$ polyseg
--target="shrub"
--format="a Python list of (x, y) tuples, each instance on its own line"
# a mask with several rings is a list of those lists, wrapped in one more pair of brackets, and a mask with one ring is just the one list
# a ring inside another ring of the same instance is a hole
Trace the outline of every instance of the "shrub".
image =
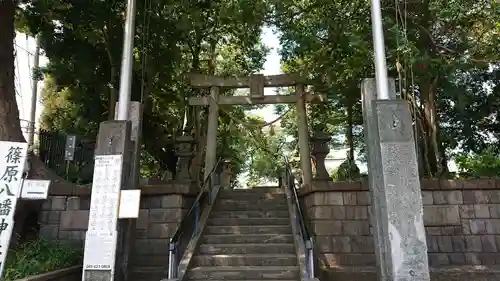
[(24, 243), (10, 250), (9, 250), (2, 280), (8, 281), (15, 280), (48, 272), (66, 268), (77, 265), (82, 264), (82, 251), (73, 247), (60, 244), (60, 243), (39, 238), (35, 240)]

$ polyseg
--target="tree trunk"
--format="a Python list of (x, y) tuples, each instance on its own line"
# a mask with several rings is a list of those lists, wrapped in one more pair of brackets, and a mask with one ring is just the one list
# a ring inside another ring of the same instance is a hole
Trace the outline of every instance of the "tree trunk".
[[(16, 4), (14, 0), (4, 0), (0, 2), (0, 141), (26, 142), (20, 127), (19, 111), (17, 106), (14, 82), (15, 80), (14, 63), (15, 59), (14, 54), (14, 40), (15, 36), (14, 19)], [(44, 179), (51, 180), (51, 188), (57, 185), (63, 185), (66, 187), (71, 188), (72, 183), (67, 182), (48, 169), (37, 156), (29, 155), (30, 167), (29, 178), (36, 179)], [(16, 222), (11, 243), (16, 245), (18, 235), (22, 235), (21, 231), (25, 229), (25, 221), (29, 214), (39, 212), (41, 204), (39, 201), (26, 201), (20, 200), (16, 206), (15, 219)]]
[(0, 141), (9, 141), (26, 142), (21, 130), (19, 116), (19, 111), (17, 106), (14, 83), (15, 79), (14, 64), (14, 40), (15, 36), (14, 25), (15, 4), (13, 0), (0, 1), (0, 89)]
[(354, 146), (353, 125), (353, 103), (349, 99), (346, 107), (347, 121), (346, 138), (347, 144), (349, 148), (348, 153), (348, 159), (351, 161), (355, 160), (354, 159)]
[[(198, 177), (197, 179), (201, 177), (201, 173), (203, 164), (203, 157), (205, 153), (206, 145), (206, 135), (207, 133), (205, 129), (200, 132), (195, 133), (200, 136), (198, 140), (198, 150), (192, 162), (192, 166), (195, 172), (192, 174)], [(215, 75), (216, 52), (216, 48), (217, 40), (212, 38), (210, 42), (210, 60), (208, 66), (208, 75)], [(201, 128), (207, 128), (208, 124), (208, 119), (199, 122), (201, 123), (206, 123), (205, 126), (201, 126)], [(208, 90), (208, 95), (210, 95), (210, 90)], [(208, 113), (203, 115), (208, 117)], [(207, 111), (208, 107), (205, 108)]]
[(441, 158), (439, 146), (437, 112), (436, 113), (434, 84), (430, 79), (423, 82), (421, 88), (421, 92), (424, 106), (423, 111), (424, 120), (426, 129), (426, 136), (425, 140), (427, 143), (427, 153), (429, 161), (429, 165), (431, 169), (429, 176), (433, 177), (437, 177), (441, 174), (443, 170), (441, 166), (442, 161), (438, 160)]
[[(422, 124), (425, 129), (425, 134), (422, 135), (427, 150), (422, 152), (428, 157), (428, 166), (430, 166), (429, 177), (434, 177), (438, 176), (443, 172), (439, 141), (439, 131), (435, 97), (436, 99), (436, 89), (439, 77), (432, 73), (430, 67), (432, 58), (436, 55), (431, 52), (433, 44), (431, 38), (426, 34), (420, 37), (419, 42), (420, 50), (426, 50), (422, 57), (426, 58), (423, 62), (425, 73), (420, 74), (420, 92), (423, 106), (422, 115)], [(420, 25), (423, 30), (419, 32), (425, 33), (432, 26), (429, 0), (424, 0), (421, 5), (421, 10)]]
[[(202, 126), (200, 126), (200, 112), (197, 108), (191, 107), (187, 103), (188, 108), (187, 113), (188, 111), (187, 122), (186, 127), (192, 126), (194, 131), (194, 136), (196, 143), (196, 148), (195, 155), (192, 160), (190, 169), (192, 177), (195, 177), (196, 183), (200, 178), (202, 167), (202, 163), (204, 148), (205, 148), (204, 143), (203, 137), (205, 136), (201, 131)], [(192, 57), (193, 61), (191, 67), (192, 71), (200, 71), (201, 40), (200, 35), (198, 36), (193, 49)], [(194, 90), (189, 93), (194, 94)]]

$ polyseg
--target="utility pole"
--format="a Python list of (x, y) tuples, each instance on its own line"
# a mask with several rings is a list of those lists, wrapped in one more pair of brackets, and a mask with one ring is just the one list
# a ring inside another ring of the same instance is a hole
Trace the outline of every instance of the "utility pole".
[(381, 8), (380, 0), (371, 0), (371, 9), (372, 31), (374, 50), (375, 71), (377, 92), (378, 99), (382, 99), (385, 100), (389, 99), (389, 92), (386, 59), (385, 47), (383, 29), (382, 19)]
[(416, 151), (416, 145), (412, 127), (412, 117), (406, 100), (396, 99), (395, 80), (388, 80), (380, 0), (371, 0), (371, 13), (375, 63), (376, 79), (364, 79), (362, 86), (362, 95), (363, 115), (365, 130), (365, 142), (368, 148), (368, 176), (369, 186), (372, 202), (372, 215), (370, 219), (374, 232), (375, 253), (378, 267), (378, 279), (382, 281), (396, 281), (413, 280), (430, 281), (428, 250), (424, 223), (420, 181)]
[[(131, 132), (132, 121), (129, 112), (134, 113), (131, 108), (131, 93), (135, 24), (136, 0), (128, 0), (126, 17), (124, 29), (124, 38), (122, 55), (118, 103), (116, 120), (101, 122), (97, 141), (95, 170), (99, 169), (103, 170), (112, 169), (111, 175), (117, 175), (113, 179), (93, 177), (92, 198), (100, 198), (98, 202), (104, 202), (110, 206), (119, 206), (121, 191), (129, 189), (136, 189), (138, 180), (137, 160), (140, 154), (136, 151), (130, 151), (138, 148), (133, 143)], [(104, 203), (99, 204), (94, 199), (90, 206), (89, 225), (86, 237), (84, 256), (84, 265), (82, 275), (82, 281), (94, 281), (98, 280), (107, 281), (117, 280), (122, 281), (133, 280), (129, 276), (130, 267), (129, 262), (132, 250), (135, 227), (135, 219), (119, 219), (118, 208), (105, 208), (110, 210), (106, 220), (96, 220), (96, 214), (101, 214), (100, 209)], [(115, 163), (108, 166), (103, 168), (105, 163)], [(139, 135), (134, 141), (139, 141)]]
[(35, 129), (36, 115), (38, 82), (38, 78), (35, 72), (39, 68), (40, 46), (40, 36), (36, 36), (36, 48), (34, 56), (34, 66), (30, 70), (32, 74), (32, 91), (31, 104), (30, 113), (28, 137), (27, 141), (28, 145), (28, 148), (31, 152), (33, 149), (34, 137)]
[(120, 79), (119, 95), (117, 120), (129, 120), (129, 113), (131, 98), (131, 84), (133, 61), (133, 52), (135, 28), (136, 4), (136, 0), (128, 0), (126, 18), (124, 30), (124, 40), (122, 56)]

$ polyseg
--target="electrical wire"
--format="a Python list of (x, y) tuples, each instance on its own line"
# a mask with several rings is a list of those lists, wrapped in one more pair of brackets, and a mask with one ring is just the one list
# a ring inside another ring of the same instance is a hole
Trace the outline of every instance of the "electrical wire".
[[(218, 106), (219, 106), (219, 110), (223, 112), (230, 118), (234, 121), (238, 123), (245, 124), (248, 126), (261, 129), (274, 124), (279, 121), (287, 115), (294, 108), (292, 107), (288, 108), (286, 111), (277, 118), (269, 122), (267, 122), (261, 125), (252, 124), (246, 121), (237, 118), (231, 115), (228, 111), (224, 110), (216, 100), (210, 95), (209, 94), (209, 98), (215, 101)], [(299, 98), (303, 98), (308, 92), (304, 91)]]
[(15, 89), (16, 95), (17, 95), (21, 98), (20, 107), (20, 116), (23, 116), (25, 110), (24, 109), (24, 105), (22, 92), (22, 88), (20, 80), (20, 72), (18, 54), (17, 49), (15, 52), (15, 61), (16, 67), (15, 65), (16, 71), (17, 73), (14, 74), (15, 78)]
[(29, 55), (34, 56), (34, 53), (33, 53), (29, 51), (25, 48), (22, 47), (16, 43), (14, 43), (15, 46), (20, 49), (27, 53)]
[(147, 58), (148, 52), (146, 46), (147, 42), (149, 42), (149, 27), (151, 19), (151, 14), (152, 0), (144, 0), (144, 5), (143, 28), (143, 38), (141, 46), (142, 50), (141, 61), (141, 81), (140, 100), (141, 106), (144, 102), (145, 96), (145, 79), (147, 63)]
[[(30, 59), (32, 58), (28, 56), (27, 62), (30, 75), (30, 78), (33, 79), (35, 78), (31, 76), (35, 75), (34, 74), (34, 72), (31, 66)], [(28, 35), (26, 35), (26, 49), (30, 49), (28, 47)], [(30, 83), (30, 87), (32, 91), (32, 93), (34, 92), (33, 85), (33, 83)]]
[(398, 73), (398, 77), (399, 89), (401, 95), (403, 95), (402, 80), (402, 74), (403, 68), (400, 62), (400, 49), (399, 38), (400, 34), (399, 27), (399, 0), (394, 0), (395, 8), (396, 31), (396, 57), (397, 55), (396, 62), (396, 69)]

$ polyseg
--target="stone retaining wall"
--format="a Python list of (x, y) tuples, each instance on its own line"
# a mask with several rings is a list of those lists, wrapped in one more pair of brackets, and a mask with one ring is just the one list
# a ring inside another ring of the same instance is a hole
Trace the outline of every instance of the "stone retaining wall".
[[(430, 267), (468, 265), (500, 265), (500, 180), (447, 181), (443, 182), (422, 180), (422, 196), (424, 207), (424, 221), (426, 228)], [(307, 209), (308, 216), (316, 238), (316, 245), (321, 264), (331, 267), (346, 266), (376, 266), (372, 235), (373, 231), (369, 222), (371, 200), (367, 186), (359, 183), (333, 183), (328, 185), (322, 184), (317, 184), (308, 190), (302, 190), (300, 194)]]
[[(136, 222), (135, 244), (131, 260), (132, 275), (134, 271), (141, 271), (141, 267), (147, 267), (159, 274), (168, 267), (168, 239), (176, 230), (178, 225), (194, 200), (195, 195), (188, 184), (165, 184), (156, 186), (141, 186), (142, 192), (139, 217)], [(83, 247), (87, 228), (90, 204), (90, 189), (62, 189), (52, 190), (48, 199), (44, 203), (39, 217), (40, 229), (40, 236), (54, 240), (58, 240), (64, 243), (77, 245)]]

